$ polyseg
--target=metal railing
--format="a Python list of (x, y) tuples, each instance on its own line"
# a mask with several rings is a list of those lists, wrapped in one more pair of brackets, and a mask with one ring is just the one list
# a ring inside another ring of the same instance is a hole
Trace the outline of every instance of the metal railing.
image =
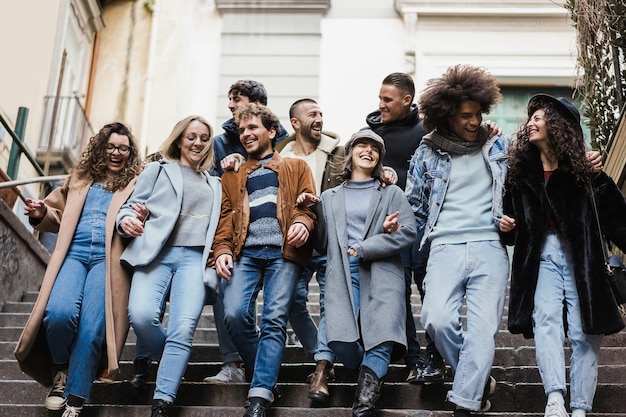
[[(23, 154), (40, 177), (24, 180), (15, 180), (11, 176), (15, 176), (15, 174), (10, 175), (11, 181), (0, 182), (0, 189), (10, 188), (14, 188), (20, 185), (35, 183), (47, 183), (51, 186), (54, 181), (62, 180), (68, 175), (47, 176), (39, 164), (26, 147), (19, 136), (15, 133), (1, 114), (0, 115), (0, 124), (4, 130), (12, 140), (11, 159), (8, 163), (16, 168), (9, 170), (17, 172), (17, 162)], [(25, 198), (19, 191), (17, 195), (22, 201), (26, 202)], [(17, 152), (13, 150), (17, 148)]]
[[(71, 160), (77, 160), (81, 149), (87, 141), (94, 133), (93, 129), (78, 96), (74, 94), (69, 96), (45, 96), (45, 120), (39, 144), (39, 149), (44, 149), (49, 147), (53, 150), (61, 150), (68, 153), (72, 156)], [(55, 105), (57, 110), (55, 115)]]

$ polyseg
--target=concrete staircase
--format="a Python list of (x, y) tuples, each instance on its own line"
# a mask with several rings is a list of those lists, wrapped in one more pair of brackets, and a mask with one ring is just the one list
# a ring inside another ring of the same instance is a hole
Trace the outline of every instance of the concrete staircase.
[[(217, 385), (201, 382), (204, 377), (218, 372), (221, 364), (211, 306), (205, 308), (194, 339), (191, 357), (171, 417), (241, 417), (244, 412), (243, 404), (248, 390), (248, 384)], [(498, 383), (492, 409), (487, 416), (542, 417), (545, 397), (536, 365), (533, 341), (509, 334), (504, 318), (492, 372)], [(20, 372), (12, 352), (36, 298), (36, 292), (26, 292), (20, 302), (7, 302), (0, 314), (0, 416), (41, 417), (54, 417), (61, 414), (47, 411), (42, 404), (48, 391)], [(279, 388), (283, 397), (270, 412), (269, 416), (280, 417), (321, 416), (348, 417), (356, 385), (356, 373), (336, 365), (337, 381), (330, 384), (331, 396), (330, 408), (312, 408), (307, 396), (308, 388), (305, 377), (314, 370), (314, 361), (305, 354), (290, 330), (289, 341), (279, 379)], [(450, 374), (444, 384), (417, 386), (403, 382), (407, 372), (403, 364), (397, 363), (391, 366), (379, 401), (380, 417), (410, 416), (415, 417), (442, 417), (451, 415), (451, 405), (445, 402), (446, 391), (451, 387)], [(121, 380), (113, 382), (95, 382), (92, 393), (92, 403), (85, 407), (83, 416), (108, 416), (149, 417), (154, 383), (150, 384), (150, 391), (145, 397), (138, 397), (124, 380), (132, 376), (135, 337), (131, 330), (121, 364)], [(614, 417), (626, 415), (626, 331), (606, 338), (600, 356), (599, 381), (592, 416)], [(319, 315), (318, 288), (313, 280), (310, 289), (310, 310), (317, 321)], [(415, 317), (419, 317), (421, 305), (414, 287), (413, 306)], [(423, 330), (419, 336), (424, 341)]]

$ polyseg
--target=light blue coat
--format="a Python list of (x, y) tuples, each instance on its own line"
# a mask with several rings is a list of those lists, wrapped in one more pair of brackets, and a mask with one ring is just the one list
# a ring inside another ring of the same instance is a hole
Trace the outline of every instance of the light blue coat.
[[(126, 216), (137, 217), (131, 208), (131, 204), (144, 204), (150, 212), (144, 226), (144, 231), (142, 235), (131, 240), (120, 259), (132, 267), (148, 265), (154, 260), (164, 247), (174, 228), (178, 219), (182, 204), (183, 179), (180, 164), (163, 159), (157, 162), (149, 163), (138, 177), (136, 188), (128, 200), (121, 208), (116, 219), (117, 231), (124, 237), (129, 238), (122, 230), (120, 226), (121, 222)], [(211, 210), (210, 221), (206, 236), (202, 262), (206, 265), (220, 215), (222, 187), (219, 178), (210, 175), (207, 170), (203, 174), (213, 193), (213, 204)], [(213, 268), (205, 268), (204, 281), (208, 288), (216, 292), (218, 287), (219, 280)], [(208, 294), (207, 300), (213, 301), (214, 294)]]

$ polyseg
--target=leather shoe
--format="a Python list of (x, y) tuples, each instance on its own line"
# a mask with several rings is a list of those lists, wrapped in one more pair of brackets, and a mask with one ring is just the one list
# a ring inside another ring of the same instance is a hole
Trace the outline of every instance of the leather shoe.
[(270, 407), (270, 402), (264, 398), (258, 397), (250, 397), (249, 400), (249, 405), (243, 417), (266, 417), (266, 410)]
[(423, 362), (419, 362), (409, 367), (411, 368), (408, 375), (406, 379), (406, 382), (417, 384), (415, 383), (423, 383), (423, 381), (420, 381), (422, 375), (425, 368), (425, 364)]
[(443, 383), (445, 378), (446, 370), (445, 363), (442, 358), (436, 358), (431, 357), (427, 363), (422, 373), (421, 378), (423, 382), (434, 383)]
[(172, 403), (164, 401), (165, 400), (156, 399), (154, 400), (153, 400), (151, 417), (168, 417), (168, 412), (172, 404)]
[(330, 375), (333, 370), (332, 364), (327, 360), (321, 360), (317, 362), (315, 371), (311, 376), (309, 385), (308, 398), (316, 402), (323, 403), (327, 403), (329, 400), (329, 395), (328, 382), (330, 379)]
[(133, 378), (129, 381), (130, 385), (139, 393), (140, 393), (146, 390), (147, 381), (150, 370), (151, 364), (151, 360), (148, 358), (135, 358), (134, 361), (134, 374)]

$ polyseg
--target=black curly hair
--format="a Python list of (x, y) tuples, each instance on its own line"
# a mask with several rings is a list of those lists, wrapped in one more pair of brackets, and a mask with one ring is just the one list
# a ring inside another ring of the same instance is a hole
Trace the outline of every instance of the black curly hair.
[(427, 83), (425, 89), (421, 92), (418, 104), (424, 127), (427, 131), (438, 130), (444, 132), (449, 130), (448, 121), (456, 112), (461, 103), (469, 101), (479, 102), (483, 113), (488, 114), (494, 105), (500, 101), (502, 97), (495, 77), (487, 72), (484, 68), (467, 65), (458, 65), (448, 68), (442, 77), (430, 79)]

